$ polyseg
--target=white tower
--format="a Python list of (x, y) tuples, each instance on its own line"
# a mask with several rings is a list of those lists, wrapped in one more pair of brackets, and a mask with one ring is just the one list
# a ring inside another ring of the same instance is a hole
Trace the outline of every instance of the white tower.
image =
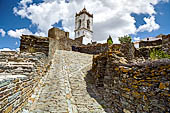
[(81, 43), (86, 44), (87, 44), (92, 42), (93, 32), (93, 14), (88, 13), (85, 7), (84, 9), (77, 14), (76, 12), (75, 21), (75, 38), (83, 37), (83, 42)]

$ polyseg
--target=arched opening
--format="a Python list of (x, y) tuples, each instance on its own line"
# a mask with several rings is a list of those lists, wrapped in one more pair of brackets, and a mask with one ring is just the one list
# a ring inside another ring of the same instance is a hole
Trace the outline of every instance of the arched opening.
[(78, 35), (79, 37), (80, 33), (78, 30)]
[(79, 21), (78, 28), (82, 27), (81, 26), (81, 18)]
[(87, 20), (87, 28), (90, 29), (90, 20)]

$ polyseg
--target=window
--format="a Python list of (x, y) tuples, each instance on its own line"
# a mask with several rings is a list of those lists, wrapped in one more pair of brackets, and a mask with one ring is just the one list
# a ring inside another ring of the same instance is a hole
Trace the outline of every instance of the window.
[(81, 18), (79, 21), (78, 28), (82, 27), (81, 26)]
[(90, 20), (87, 20), (87, 28), (90, 29)]

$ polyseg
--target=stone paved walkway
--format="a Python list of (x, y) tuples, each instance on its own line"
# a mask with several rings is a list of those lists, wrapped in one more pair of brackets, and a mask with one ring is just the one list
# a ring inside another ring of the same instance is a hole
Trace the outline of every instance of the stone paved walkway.
[(46, 79), (44, 83), (41, 91), (39, 95), (39, 99), (29, 108), (29, 113), (105, 113), (104, 109), (102, 107), (95, 99), (90, 96), (93, 95), (97, 95), (92, 93), (94, 93), (94, 91), (89, 91), (94, 88), (86, 89), (89, 87), (94, 87), (92, 86), (87, 86), (87, 81), (85, 81), (85, 77), (87, 73), (88, 70), (90, 70), (92, 62), (92, 55), (89, 55), (81, 53), (75, 52), (58, 50), (55, 54), (49, 74)]

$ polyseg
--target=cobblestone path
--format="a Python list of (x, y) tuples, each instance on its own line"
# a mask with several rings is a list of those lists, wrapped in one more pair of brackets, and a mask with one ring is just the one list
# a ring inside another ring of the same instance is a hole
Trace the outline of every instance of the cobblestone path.
[[(87, 81), (85, 81), (85, 77), (87, 73), (88, 70), (90, 70), (92, 62), (92, 55), (89, 55), (81, 53), (75, 52), (58, 50), (55, 54), (51, 67), (49, 74), (44, 82), (41, 92), (39, 94), (39, 98), (35, 101), (31, 107), (27, 106), (28, 109), (29, 107), (29, 113), (105, 113), (104, 109), (102, 107), (95, 99), (91, 97), (91, 95), (95, 95), (92, 86), (87, 86)], [(92, 87), (89, 89), (88, 91), (88, 87)]]

